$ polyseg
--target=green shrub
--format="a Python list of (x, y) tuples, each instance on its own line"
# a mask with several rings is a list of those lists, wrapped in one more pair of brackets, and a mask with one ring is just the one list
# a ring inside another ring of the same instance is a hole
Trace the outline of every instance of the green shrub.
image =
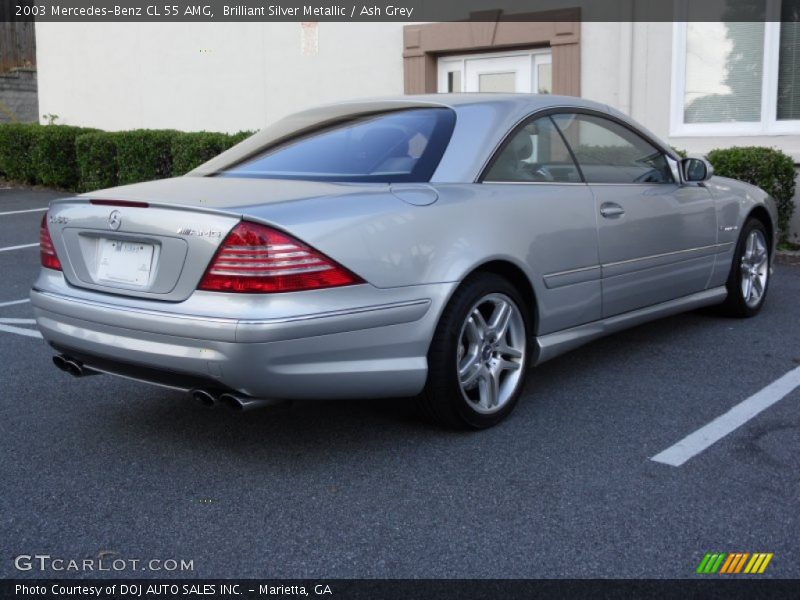
[(759, 187), (772, 196), (776, 201), (779, 215), (778, 224), (780, 238), (785, 243), (789, 232), (789, 226), (794, 208), (794, 199), (796, 173), (794, 162), (791, 157), (776, 149), (761, 147), (736, 147), (728, 149), (712, 150), (707, 157), (714, 168), (715, 174), (745, 181)]
[(681, 158), (687, 158), (688, 154), (686, 150), (681, 149), (677, 148), (674, 146), (670, 146), (671, 149)]
[(252, 131), (243, 131), (231, 135), (222, 133), (204, 132), (178, 133), (172, 140), (172, 155), (173, 161), (172, 172), (173, 176), (180, 176), (190, 171), (236, 144), (253, 135)]
[(202, 132), (195, 132), (191, 133), (179, 133), (172, 139), (172, 176), (179, 176), (188, 172), (219, 154), (229, 147), (231, 143), (231, 136), (222, 133)]
[(64, 125), (46, 125), (37, 128), (31, 154), (36, 182), (46, 186), (74, 190), (78, 188), (80, 176), (76, 159), (76, 138), (80, 135), (94, 130)]
[(244, 130), (246, 131), (241, 131), (236, 133), (229, 136), (230, 140), (230, 147), (239, 143), (250, 137), (256, 133), (256, 131), (250, 131)]
[(114, 138), (116, 143), (118, 172), (118, 180), (121, 185), (170, 177), (172, 173), (172, 157), (171, 148), (172, 140), (179, 132), (172, 130), (136, 130), (117, 133)]
[(118, 133), (102, 132), (96, 132), (79, 135), (75, 140), (76, 156), (79, 174), (81, 191), (91, 191), (116, 186), (118, 182), (117, 167), (117, 153), (115, 139)]
[(9, 180), (24, 183), (34, 184), (36, 180), (36, 171), (32, 156), (32, 152), (38, 130), (42, 127), (37, 124), (24, 124), (14, 123), (0, 125), (0, 173)]

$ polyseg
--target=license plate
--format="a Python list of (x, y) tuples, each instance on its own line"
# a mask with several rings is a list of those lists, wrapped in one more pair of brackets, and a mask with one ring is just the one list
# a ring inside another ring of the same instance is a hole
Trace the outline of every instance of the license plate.
[(149, 282), (152, 266), (154, 251), (154, 246), (150, 244), (107, 239), (99, 239), (99, 255), (97, 275), (97, 280), (115, 283), (121, 283), (134, 286), (145, 287)]

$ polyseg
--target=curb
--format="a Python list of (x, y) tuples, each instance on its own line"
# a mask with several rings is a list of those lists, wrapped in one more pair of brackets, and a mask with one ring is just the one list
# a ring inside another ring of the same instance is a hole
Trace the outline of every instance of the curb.
[(775, 256), (777, 264), (785, 265), (800, 266), (800, 251), (777, 251)]

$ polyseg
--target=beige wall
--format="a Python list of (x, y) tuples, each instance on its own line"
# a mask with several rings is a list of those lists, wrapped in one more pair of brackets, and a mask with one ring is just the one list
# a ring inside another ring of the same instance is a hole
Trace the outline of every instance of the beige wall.
[(318, 54), (311, 56), (301, 53), (301, 23), (128, 24), (52, 23), (36, 22), (40, 114), (57, 114), (61, 123), (85, 125), (114, 130), (140, 127), (227, 131), (260, 128), (286, 114), (312, 105), (360, 97), (403, 93), (402, 23), (351, 24), (326, 22), (319, 25)]

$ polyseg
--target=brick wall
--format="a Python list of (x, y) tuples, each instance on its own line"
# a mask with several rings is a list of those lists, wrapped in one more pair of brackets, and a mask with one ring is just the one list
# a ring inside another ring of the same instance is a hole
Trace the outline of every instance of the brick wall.
[(0, 74), (0, 123), (15, 122), (30, 122), (39, 120), (38, 107), (37, 80), (37, 74), (35, 69), (23, 68), (17, 68), (8, 73)]

